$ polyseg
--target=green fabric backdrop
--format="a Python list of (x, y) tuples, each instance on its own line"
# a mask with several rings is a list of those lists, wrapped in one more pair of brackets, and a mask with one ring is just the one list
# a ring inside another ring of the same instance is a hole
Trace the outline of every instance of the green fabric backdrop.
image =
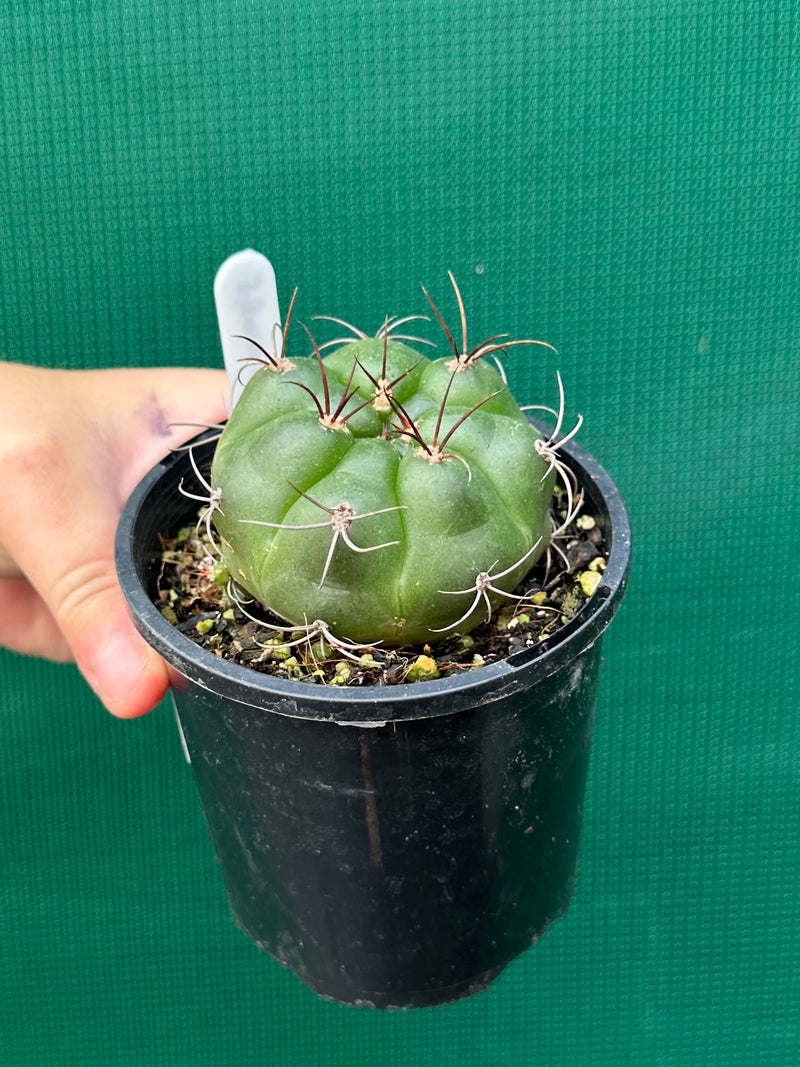
[(461, 282), (476, 338), (499, 329), (547, 338), (561, 353), (512, 359), (512, 386), (528, 400), (555, 397), (554, 368), (562, 370), (572, 411), (587, 418), (580, 440), (613, 472), (630, 506), (635, 534), (634, 574), (627, 600), (606, 639), (579, 885), (570, 913), (485, 994), (448, 1008), (386, 1016), (322, 1003), (235, 930), (169, 709), (128, 724), (107, 717), (74, 670), (0, 653), (0, 1062), (4, 1065), (258, 1065), (488, 1067), (499, 1065), (792, 1065), (800, 1063), (800, 919), (797, 530), (800, 140), (800, 5), (786, 0), (505, 0), (281, 0), (109, 0), (0, 0), (0, 350), (6, 357), (59, 366), (218, 362), (211, 284), (216, 267), (231, 251), (253, 245), (274, 260), (284, 303), (297, 283), (304, 314), (329, 310), (373, 330), (386, 313), (422, 308), (420, 281), (446, 300), (448, 267)]

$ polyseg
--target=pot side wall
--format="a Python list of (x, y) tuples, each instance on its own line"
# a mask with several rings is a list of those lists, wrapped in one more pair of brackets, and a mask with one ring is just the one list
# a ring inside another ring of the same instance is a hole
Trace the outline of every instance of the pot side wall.
[(301, 720), (227, 703), (195, 685), (176, 695), (176, 703), (209, 828), (224, 876), (231, 910), (240, 928), (320, 994), (338, 1001), (382, 1007), (413, 1007), (446, 1002), (482, 989), (564, 911), (573, 890), (599, 660), (598, 642), (583, 656), (533, 689), (451, 716), (393, 723), (370, 729)]

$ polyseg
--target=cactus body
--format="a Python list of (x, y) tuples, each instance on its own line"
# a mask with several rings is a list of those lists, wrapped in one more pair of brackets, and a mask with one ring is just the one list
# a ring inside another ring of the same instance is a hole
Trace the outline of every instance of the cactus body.
[[(429, 360), (401, 341), (367, 338), (341, 346), (324, 359), (324, 376), (317, 357), (296, 359), (288, 369), (260, 369), (248, 383), (218, 443), (211, 479), (221, 498), (214, 519), (231, 576), (255, 598), (295, 626), (322, 619), (335, 635), (358, 642), (397, 645), (432, 642), (446, 636), (475, 599), (477, 575), (513, 569), (494, 584), (511, 591), (545, 548), (550, 529), (549, 512), (554, 476), (535, 448), (537, 436), (492, 365), (483, 360), (453, 374), (451, 360)], [(487, 616), (483, 598), (456, 629), (465, 634)], [(319, 405), (332, 416), (347, 389), (356, 389), (337, 419), (320, 417)], [(445, 441), (438, 457), (420, 444)], [(391, 403), (380, 386), (392, 381)], [(448, 438), (451, 427), (468, 412), (468, 416)]]

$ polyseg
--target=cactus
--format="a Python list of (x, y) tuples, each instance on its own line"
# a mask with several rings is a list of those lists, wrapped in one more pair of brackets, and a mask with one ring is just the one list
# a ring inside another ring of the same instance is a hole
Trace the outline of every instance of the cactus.
[(549, 509), (557, 467), (551, 442), (542, 442), (511, 394), (489, 356), (514, 344), (541, 344), (494, 337), (468, 350), (463, 304), (452, 274), (461, 320), (461, 345), (457, 344), (435, 305), (423, 291), (446, 335), (453, 357), (428, 359), (398, 330), (408, 319), (386, 322), (374, 338), (355, 330), (324, 356), (308, 331), (313, 354), (289, 360), (285, 348), (295, 298), (290, 306), (280, 352), (271, 353), (253, 339), (259, 368), (251, 378), (218, 441), (202, 520), (216, 527), (221, 553), (235, 582), (278, 617), (341, 641), (344, 648), (381, 643), (390, 646), (432, 643), (456, 632), (466, 633), (489, 616), (500, 600), (508, 597), (544, 551), (552, 532)]

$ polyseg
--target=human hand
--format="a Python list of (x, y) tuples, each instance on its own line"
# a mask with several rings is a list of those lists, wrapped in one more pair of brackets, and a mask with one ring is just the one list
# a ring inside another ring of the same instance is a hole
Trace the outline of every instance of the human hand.
[(125, 719), (146, 713), (162, 699), (169, 685), (166, 665), (135, 631), (116, 577), (113, 540), (120, 510), (140, 478), (170, 450), (198, 432), (180, 423), (216, 423), (227, 417), (227, 379), (221, 370), (157, 368), (78, 371), (53, 370), (0, 362), (0, 468), (3, 478), (3, 499), (0, 508), (0, 647), (63, 662), (74, 661), (110, 712)]

